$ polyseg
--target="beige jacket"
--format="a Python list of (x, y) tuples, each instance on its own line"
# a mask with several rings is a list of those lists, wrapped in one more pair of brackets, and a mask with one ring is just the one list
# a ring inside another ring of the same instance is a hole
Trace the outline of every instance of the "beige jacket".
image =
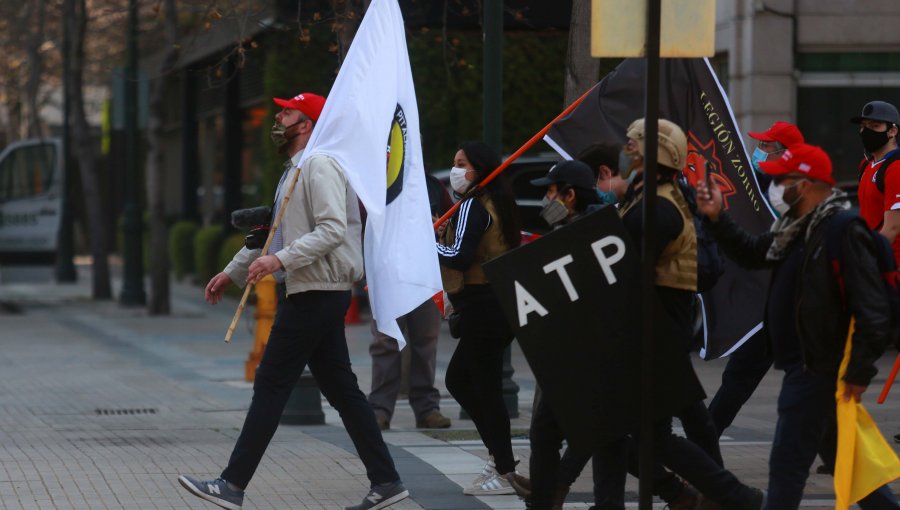
[[(358, 200), (336, 160), (324, 155), (313, 155), (304, 162), (299, 178), (281, 221), (284, 243), (284, 248), (274, 254), (284, 266), (287, 294), (316, 290), (347, 290), (363, 276), (363, 262), (361, 242), (361, 225)], [(261, 251), (242, 248), (224, 270), (233, 282), (243, 287), (248, 274), (248, 266), (261, 255)], [(297, 170), (296, 166), (286, 177), (280, 193), (285, 193)], [(276, 200), (280, 204), (283, 197), (279, 194)], [(299, 159), (299, 154), (293, 157), (295, 164)]]

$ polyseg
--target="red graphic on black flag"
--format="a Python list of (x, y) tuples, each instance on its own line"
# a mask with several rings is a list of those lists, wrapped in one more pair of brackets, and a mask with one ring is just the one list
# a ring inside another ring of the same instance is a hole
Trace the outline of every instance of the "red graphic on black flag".
[(737, 193), (737, 189), (723, 171), (722, 161), (716, 154), (716, 145), (711, 138), (706, 144), (701, 143), (693, 132), (688, 132), (688, 153), (686, 159), (686, 165), (682, 171), (692, 187), (696, 188), (697, 184), (706, 178), (706, 173), (710, 172), (712, 181), (716, 184), (722, 193), (725, 208), (728, 209), (728, 197)]

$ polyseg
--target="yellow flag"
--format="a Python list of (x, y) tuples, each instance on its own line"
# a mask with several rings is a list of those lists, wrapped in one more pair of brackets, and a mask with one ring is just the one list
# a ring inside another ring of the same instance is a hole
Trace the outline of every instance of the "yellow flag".
[(836, 510), (847, 510), (849, 506), (857, 502), (881, 486), (900, 477), (900, 461), (891, 446), (887, 443), (869, 414), (861, 404), (854, 401), (845, 402), (843, 396), (845, 385), (843, 378), (849, 362), (854, 325), (851, 321), (843, 359), (839, 370), (836, 395), (837, 407), (837, 447), (834, 477), (834, 485), (836, 497)]

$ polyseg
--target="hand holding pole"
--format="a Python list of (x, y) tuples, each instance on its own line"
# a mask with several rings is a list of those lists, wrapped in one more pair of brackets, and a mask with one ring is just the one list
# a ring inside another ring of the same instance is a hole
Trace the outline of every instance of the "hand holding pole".
[[(300, 175), (300, 170), (298, 167), (287, 189), (283, 198), (277, 215), (273, 222), (265, 243), (261, 251), (262, 256), (267, 254), (275, 233), (280, 227), (281, 220), (286, 210), (286, 207), (293, 193), (293, 191)], [(253, 283), (248, 283), (246, 286), (240, 302), (225, 337), (225, 342), (230, 343), (233, 333), (245, 307)]]

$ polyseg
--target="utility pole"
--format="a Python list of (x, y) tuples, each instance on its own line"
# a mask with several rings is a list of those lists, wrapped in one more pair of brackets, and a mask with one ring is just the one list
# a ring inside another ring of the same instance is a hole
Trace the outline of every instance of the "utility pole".
[[(63, 102), (62, 151), (62, 187), (60, 222), (55, 271), (56, 281), (62, 283), (71, 283), (77, 281), (77, 275), (74, 265), (73, 215), (72, 211), (71, 190), (74, 180), (74, 169), (71, 163), (70, 125), (71, 109), (71, 87), (70, 66), (71, 36), (69, 23), (63, 22), (62, 58), (63, 90), (64, 95)], [(73, 10), (74, 6), (73, 0), (67, 0), (64, 7), (65, 17), (74, 16)]]
[(126, 76), (124, 82), (126, 132), (125, 137), (125, 172), (126, 190), (123, 225), (124, 249), (123, 287), (120, 296), (120, 304), (124, 306), (143, 306), (146, 302), (143, 277), (142, 244), (143, 223), (139, 205), (137, 155), (137, 42), (138, 8), (137, 0), (129, 0), (128, 17)]
[[(484, 0), (483, 5), (483, 140), (502, 156), (502, 139), (503, 99), (502, 95), (503, 41), (503, 0)], [(513, 418), (518, 417), (518, 385), (511, 379), (514, 372), (511, 363), (511, 351), (508, 346), (503, 355), (503, 394), (508, 413)]]
[(642, 302), (641, 382), (639, 461), (639, 510), (652, 510), (653, 474), (654, 463), (653, 424), (653, 345), (655, 332), (653, 320), (656, 293), (655, 284), (655, 271), (656, 261), (654, 257), (657, 226), (656, 204), (657, 200), (658, 141), (660, 54), (661, 0), (647, 0), (646, 57), (647, 67), (645, 91), (644, 188), (642, 238), (642, 276), (641, 280)]

